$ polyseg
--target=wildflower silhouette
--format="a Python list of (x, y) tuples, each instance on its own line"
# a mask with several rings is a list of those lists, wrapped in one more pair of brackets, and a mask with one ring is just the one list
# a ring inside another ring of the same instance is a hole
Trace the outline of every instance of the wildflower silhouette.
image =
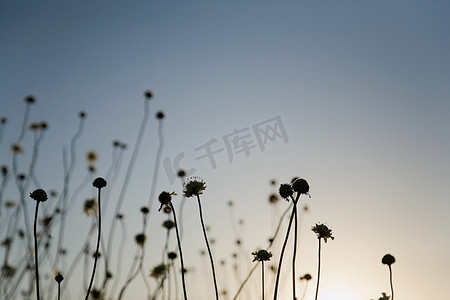
[(40, 202), (44, 202), (48, 200), (48, 197), (46, 193), (43, 189), (38, 189), (30, 193), (30, 197), (34, 200), (36, 201), (35, 213), (34, 222), (34, 244), (35, 264), (35, 268), (36, 288), (36, 292), (37, 300), (40, 300), (39, 276), (38, 257), (38, 251), (37, 232), (37, 228), (38, 210)]
[(300, 178), (294, 178), (291, 184), (286, 183), (280, 185), (279, 190), (279, 195), (287, 201), (292, 200), (293, 204), (291, 215), (289, 221), (287, 230), (284, 242), (282, 248), (279, 262), (277, 270), (274, 292), (274, 300), (277, 300), (279, 282), (281, 271), (282, 262), (287, 243), (291, 228), (293, 220), (294, 222), (294, 239), (293, 246), (292, 269), (292, 299), (295, 300), (296, 298), (296, 277), (295, 264), (297, 245), (298, 229), (297, 206), (299, 199), (302, 194), (309, 195), (309, 186), (308, 182), (304, 179)]
[(319, 242), (318, 253), (318, 268), (317, 283), (315, 296), (315, 300), (317, 300), (318, 294), (320, 276), (321, 256), (321, 241), (323, 238), (326, 244), (328, 238), (334, 240), (334, 237), (332, 235), (332, 230), (322, 223), (323, 224), (316, 223), (316, 225), (312, 227), (312, 231), (316, 234)]
[(200, 219), (202, 227), (204, 237), (208, 252), (210, 260), (212, 271), (215, 291), (216, 300), (220, 299), (219, 298), (219, 294), (217, 284), (213, 258), (208, 239), (204, 223), (201, 204), (200, 197), (199, 195), (203, 193), (206, 188), (206, 184), (203, 180), (198, 177), (192, 177), (188, 178), (184, 185), (183, 195), (187, 198), (196, 197), (198, 201)]
[(395, 264), (395, 257), (390, 254), (385, 254), (382, 259), (382, 263), (388, 265), (389, 268), (390, 280), (391, 293), (392, 299), (390, 300), (394, 300), (394, 294), (392, 278), (392, 270), (391, 266), (394, 262)]
[(58, 286), (58, 300), (62, 299), (61, 298), (61, 291), (60, 287), (61, 283), (64, 279), (64, 277), (60, 274), (58, 273), (55, 277), (55, 281), (57, 282)]
[(262, 300), (264, 300), (264, 261), (269, 261), (272, 256), (272, 253), (267, 251), (267, 250), (262, 249), (257, 251), (252, 252), (252, 255), (254, 255), (254, 257), (253, 261), (257, 261), (261, 262), (262, 274)]
[(145, 245), (146, 238), (145, 234), (141, 233), (135, 236), (135, 241), (136, 243), (139, 247), (143, 247), (144, 243)]
[[(180, 254), (181, 270), (185, 269), (183, 256), (180, 237), (177, 222), (175, 211), (174, 207), (171, 201), (172, 197), (172, 195), (177, 195), (173, 192), (174, 193), (171, 193), (164, 191), (162, 192), (161, 192), (158, 198), (159, 201), (161, 205), (159, 209), (160, 211), (163, 206), (165, 207), (169, 207), (172, 212), (174, 218), (173, 222), (169, 220), (165, 221), (163, 224), (164, 228), (165, 227), (169, 230), (174, 226), (176, 230), (177, 240), (179, 250)], [(182, 282), (184, 297), (185, 300), (187, 300), (187, 294), (185, 282), (185, 277), (183, 270), (182, 272)]]
[(302, 280), (306, 280), (306, 282), (305, 286), (301, 300), (303, 300), (305, 297), (307, 290), (309, 281), (312, 279), (311, 275), (308, 273), (307, 273), (299, 278), (302, 282)]
[(92, 286), (95, 275), (96, 267), (99, 255), (99, 250), (101, 235), (101, 189), (105, 187), (106, 187), (107, 183), (103, 178), (99, 177), (93, 181), (93, 185), (98, 191), (98, 236), (96, 249), (94, 259), (94, 264), (92, 274), (88, 288), (85, 299), (86, 300), (90, 297), (89, 296)]

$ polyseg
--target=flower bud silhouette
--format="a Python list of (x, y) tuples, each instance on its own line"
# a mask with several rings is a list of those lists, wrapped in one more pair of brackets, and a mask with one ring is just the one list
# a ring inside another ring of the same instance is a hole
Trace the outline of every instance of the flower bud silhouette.
[(102, 187), (106, 187), (107, 183), (103, 178), (99, 177), (97, 178), (93, 181), (93, 186), (99, 189), (104, 188)]
[(40, 202), (44, 202), (48, 200), (48, 197), (46, 192), (42, 189), (38, 189), (30, 193), (30, 197), (35, 200)]

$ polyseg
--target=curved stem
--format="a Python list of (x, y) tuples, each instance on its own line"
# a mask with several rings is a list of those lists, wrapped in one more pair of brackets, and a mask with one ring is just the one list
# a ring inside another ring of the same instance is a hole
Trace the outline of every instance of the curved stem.
[(309, 280), (307, 280), (305, 286), (301, 300), (304, 300), (306, 293), (308, 285)]
[(35, 252), (34, 250), (35, 258), (35, 268), (36, 286), (36, 290), (37, 300), (40, 300), (39, 279), (39, 275), (38, 260), (38, 250), (37, 231), (37, 227), (38, 209), (40, 201), (36, 201), (35, 215), (34, 222), (34, 240)]
[[(279, 221), (278, 225), (272, 239), (269, 243), (269, 245), (265, 248), (268, 250), (271, 248), (275, 239), (278, 235), (282, 222), (285, 216), (288, 212), (289, 211), (292, 204), (283, 212), (283, 213), (280, 218)], [(240, 293), (243, 289), (246, 284), (255, 270), (257, 266), (258, 265), (254, 265), (247, 276), (242, 282), (238, 290), (233, 298), (233, 300), (236, 300)]]
[(92, 287), (95, 274), (96, 267), (99, 255), (99, 250), (101, 235), (101, 209), (100, 188), (98, 188), (98, 236), (96, 250), (94, 259), (94, 263), (92, 275), (90, 281), (86, 295), (85, 300), (87, 300), (89, 296), (90, 291)]
[(318, 267), (317, 284), (316, 289), (315, 300), (317, 300), (318, 296), (319, 282), (320, 278), (320, 274), (321, 258), (321, 238), (317, 239), (319, 240), (318, 257)]
[(181, 242), (178, 227), (175, 211), (173, 206), (171, 202), (169, 202), (174, 218), (174, 222), (176, 231), (178, 246), (180, 254), (181, 267), (182, 279), (183, 291), (184, 295), (184, 299), (187, 300), (187, 294), (185, 282), (185, 278), (184, 273), (185, 275), (185, 270), (183, 256), (181, 245)]
[(392, 279), (392, 272), (391, 265), (389, 265), (390, 279), (391, 293), (392, 299), (390, 300), (394, 300), (394, 293)]
[(277, 271), (275, 286), (274, 293), (274, 298), (272, 299), (276, 300), (277, 298), (278, 286), (281, 269), (282, 261), (287, 243), (290, 231), (292, 224), (293, 218), (294, 216), (296, 203), (294, 203), (294, 205), (290, 218), (286, 235), (282, 248), (280, 259)]
[(218, 290), (217, 286), (216, 279), (214, 264), (212, 254), (210, 248), (204, 223), (203, 218), (201, 204), (200, 198), (198, 194), (196, 195), (198, 200), (200, 218), (202, 226), (203, 232), (204, 237), (208, 252), (211, 264), (212, 271), (213, 275), (213, 279), (214, 283), (216, 300), (220, 299), (219, 298), (218, 294)]

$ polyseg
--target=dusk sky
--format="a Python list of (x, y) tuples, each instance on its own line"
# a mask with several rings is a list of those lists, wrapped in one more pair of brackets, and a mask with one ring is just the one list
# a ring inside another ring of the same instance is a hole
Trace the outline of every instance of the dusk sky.
[[(49, 125), (41, 145), (35, 172), (41, 186), (30, 184), (29, 192), (37, 188), (61, 191), (63, 184), (63, 155), (78, 127), (80, 110), (88, 114), (78, 143), (76, 163), (69, 192), (84, 186), (71, 205), (64, 242), (67, 253), (66, 269), (82, 246), (93, 220), (82, 213), (84, 200), (96, 194), (90, 183), (82, 185), (86, 177), (86, 153), (93, 149), (99, 156), (94, 177), (106, 177), (112, 158), (112, 141), (117, 140), (127, 144), (117, 178), (106, 189), (104, 229), (107, 235), (144, 114), (145, 90), (151, 90), (154, 96), (148, 104), (150, 116), (122, 208), (128, 232), (123, 265), (122, 286), (136, 251), (134, 236), (142, 229), (140, 208), (151, 202), (144, 271), (147, 275), (160, 261), (167, 233), (161, 224), (168, 216), (158, 210), (157, 195), (164, 190), (177, 193), (173, 201), (177, 209), (182, 198), (182, 185), (174, 175), (178, 166), (208, 183), (202, 197), (204, 220), (209, 225), (220, 288), (229, 292), (222, 300), (233, 299), (239, 285), (232, 269), (236, 237), (242, 240), (238, 275), (244, 278), (253, 265), (251, 252), (265, 247), (277, 221), (289, 203), (281, 199), (274, 208), (268, 201), (269, 195), (296, 176), (309, 181), (311, 198), (301, 197), (301, 205), (310, 207), (301, 221), (297, 267), (298, 277), (306, 273), (312, 274), (305, 300), (314, 299), (317, 270), (317, 238), (310, 228), (320, 221), (332, 227), (335, 239), (323, 245), (319, 300), (377, 300), (383, 291), (390, 295), (389, 270), (380, 260), (388, 252), (397, 259), (392, 266), (396, 300), (450, 300), (450, 24), (450, 1), (265, 1), (0, 1), (0, 116), (9, 120), (0, 130), (0, 165), (12, 166), (11, 146), (19, 137), (25, 110), (24, 98), (32, 94), (37, 100), (30, 108), (29, 122), (47, 121)], [(192, 300), (211, 300), (215, 296), (207, 257), (199, 254), (205, 248), (195, 199), (188, 198), (184, 207), (183, 251), (188, 269), (188, 294)], [(83, 294), (82, 260), (62, 299), (79, 299)], [(28, 131), (22, 143), (26, 153), (18, 157), (19, 171), (28, 172), (34, 137)], [(260, 267), (238, 299), (260, 299)], [(282, 282), (279, 299), (291, 299), (289, 251), (282, 269)], [(129, 286), (124, 299), (146, 299), (146, 286), (140, 276)], [(164, 139), (154, 195), (151, 188), (159, 143), (158, 128), (161, 124)], [(3, 195), (4, 200), (19, 201), (16, 183), (11, 179)], [(285, 219), (277, 243), (270, 249), (277, 261), (288, 223)], [(271, 300), (274, 278), (267, 269), (266, 298)], [(6, 228), (9, 215), (0, 215), (0, 227)], [(166, 113), (163, 122), (154, 118), (158, 110)], [(176, 250), (175, 234), (170, 235), (170, 249)], [(305, 283), (299, 281), (297, 287), (299, 300)], [(209, 157), (205, 154), (208, 147), (215, 153)], [(236, 147), (236, 139), (247, 147)], [(220, 260), (226, 260), (226, 267), (220, 267)], [(5, 255), (0, 248), (0, 262)], [(157, 284), (149, 277), (153, 289)], [(180, 275), (177, 284), (181, 292)]]

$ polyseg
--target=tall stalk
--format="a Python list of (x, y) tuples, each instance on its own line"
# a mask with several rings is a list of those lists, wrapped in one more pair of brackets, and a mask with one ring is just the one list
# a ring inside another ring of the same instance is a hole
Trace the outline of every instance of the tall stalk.
[(321, 259), (321, 240), (319, 237), (318, 242), (319, 240), (318, 255), (318, 267), (317, 278), (317, 282), (315, 296), (315, 300), (319, 299), (318, 298), (319, 283), (320, 279), (320, 275)]
[(173, 214), (175, 227), (176, 231), (177, 239), (178, 246), (180, 254), (181, 269), (182, 279), (182, 283), (183, 289), (184, 299), (187, 300), (187, 294), (185, 280), (185, 271), (183, 255), (181, 244), (180, 234), (179, 233), (177, 221), (174, 207), (172, 203), (170, 201), (170, 204), (169, 204)]
[(39, 278), (38, 256), (38, 250), (37, 231), (37, 227), (38, 209), (40, 201), (36, 201), (35, 213), (34, 222), (34, 244), (35, 250), (34, 248), (35, 264), (35, 272), (36, 286), (36, 290), (37, 300), (40, 300)]
[(210, 260), (212, 270), (213, 278), (214, 283), (216, 300), (220, 299), (219, 298), (218, 293), (218, 289), (216, 279), (214, 264), (213, 258), (208, 239), (204, 223), (203, 218), (201, 203), (199, 195), (200, 194), (196, 194), (197, 198), (199, 207), (199, 211), (200, 219), (202, 226), (203, 233), (208, 252)]
[(107, 183), (104, 179), (99, 177), (100, 178), (95, 179), (93, 183), (94, 187), (98, 188), (98, 233), (97, 244), (95, 253), (94, 258), (94, 264), (92, 273), (90, 281), (85, 298), (85, 300), (87, 300), (89, 296), (93, 283), (95, 275), (96, 268), (99, 255), (99, 251), (101, 236), (101, 188), (105, 187)]

